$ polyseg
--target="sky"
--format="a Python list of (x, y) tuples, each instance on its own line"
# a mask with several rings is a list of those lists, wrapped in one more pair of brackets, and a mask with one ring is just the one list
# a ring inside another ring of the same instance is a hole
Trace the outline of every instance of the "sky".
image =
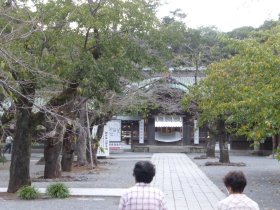
[(280, 13), (280, 0), (160, 0), (164, 4), (160, 8), (158, 13), (160, 17), (163, 17), (169, 15), (169, 11), (173, 11), (178, 8), (182, 10), (187, 16), (185, 19), (187, 26), (191, 28), (196, 28), (202, 26), (216, 26), (220, 30), (226, 32), (230, 31), (236, 28), (244, 26), (249, 26), (258, 27), (266, 20), (277, 20)]

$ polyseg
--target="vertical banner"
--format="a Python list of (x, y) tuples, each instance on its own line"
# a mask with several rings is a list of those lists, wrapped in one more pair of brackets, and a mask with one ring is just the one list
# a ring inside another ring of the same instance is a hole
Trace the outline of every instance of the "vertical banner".
[(139, 144), (144, 144), (144, 120), (143, 119), (139, 121)]
[(194, 120), (194, 144), (199, 144), (199, 129), (197, 125), (197, 120)]
[[(102, 137), (100, 140), (100, 144), (98, 149), (97, 154), (98, 157), (109, 156), (109, 131), (107, 123), (104, 127), (104, 129)], [(92, 133), (94, 134), (93, 137), (95, 137), (97, 130), (97, 126), (94, 126), (93, 129)]]

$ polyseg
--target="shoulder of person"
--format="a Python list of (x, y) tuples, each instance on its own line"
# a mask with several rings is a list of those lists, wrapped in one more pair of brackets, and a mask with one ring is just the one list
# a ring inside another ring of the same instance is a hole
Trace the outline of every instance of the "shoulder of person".
[(259, 210), (260, 209), (258, 203), (251, 199), (250, 198), (250, 202), (248, 202), (248, 205), (250, 205), (252, 209), (257, 210)]
[(154, 187), (151, 188), (155, 189), (153, 190), (162, 196), (164, 196), (164, 195), (163, 191), (158, 188)]
[(224, 205), (225, 204), (231, 200), (232, 199), (231, 196), (227, 196), (227, 197), (219, 201), (217, 205), (220, 206)]
[(130, 187), (124, 190), (122, 194), (123, 195), (125, 195), (130, 193), (134, 191), (138, 191), (137, 190), (136, 186), (131, 186), (133, 187)]
[(259, 210), (259, 206), (258, 203), (247, 196), (247, 197), (250, 201), (253, 206), (254, 206), (255, 210)]

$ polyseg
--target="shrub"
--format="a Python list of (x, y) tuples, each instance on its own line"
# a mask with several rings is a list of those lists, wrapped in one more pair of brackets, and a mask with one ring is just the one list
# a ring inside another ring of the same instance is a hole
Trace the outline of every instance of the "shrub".
[(68, 188), (65, 184), (61, 183), (55, 183), (57, 184), (52, 184), (47, 187), (47, 194), (53, 198), (66, 198), (70, 196), (70, 192)]
[(17, 196), (22, 199), (26, 200), (30, 200), (39, 198), (40, 196), (40, 192), (33, 186), (24, 186), (20, 188), (17, 192)]
[(1, 154), (0, 159), (0, 163), (4, 163), (3, 164), (8, 160), (4, 157), (6, 156), (2, 156)]

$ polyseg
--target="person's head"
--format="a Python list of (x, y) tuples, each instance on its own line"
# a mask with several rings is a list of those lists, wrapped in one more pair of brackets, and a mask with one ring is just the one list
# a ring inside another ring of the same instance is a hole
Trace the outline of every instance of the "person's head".
[(227, 173), (224, 178), (223, 180), (225, 185), (231, 194), (232, 193), (242, 193), (245, 187), (246, 187), (247, 181), (243, 172), (241, 171), (232, 171), (228, 173)]
[(140, 161), (136, 163), (133, 172), (133, 176), (135, 177), (135, 181), (138, 183), (142, 182), (147, 184), (151, 182), (152, 181), (154, 176), (155, 176), (155, 166), (149, 161)]

